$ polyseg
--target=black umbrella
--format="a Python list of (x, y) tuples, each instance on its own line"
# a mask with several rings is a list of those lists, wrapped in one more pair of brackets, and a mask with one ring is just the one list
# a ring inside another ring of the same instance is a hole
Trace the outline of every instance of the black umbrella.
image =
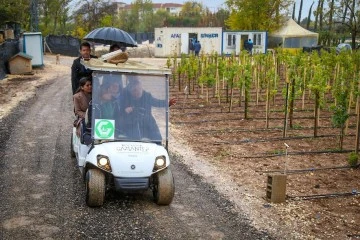
[(109, 44), (109, 45), (117, 43), (118, 44), (125, 44), (127, 48), (128, 47), (137, 47), (137, 43), (135, 41), (127, 32), (117, 28), (111, 27), (101, 27), (103, 28), (98, 28), (92, 31), (84, 37), (84, 40), (92, 41), (93, 42), (105, 44)]

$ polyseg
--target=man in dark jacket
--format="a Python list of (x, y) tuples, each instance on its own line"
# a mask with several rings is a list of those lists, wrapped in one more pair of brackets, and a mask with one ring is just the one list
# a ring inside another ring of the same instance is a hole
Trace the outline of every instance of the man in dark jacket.
[(201, 45), (199, 41), (197, 39), (194, 44), (194, 48), (195, 56), (199, 56), (199, 53), (201, 49)]
[[(163, 100), (155, 98), (150, 93), (143, 90), (141, 82), (137, 79), (133, 79), (129, 83), (124, 92), (123, 100), (120, 100), (120, 112), (122, 119), (121, 127), (125, 130), (125, 135), (135, 140), (143, 138), (147, 138), (153, 140), (161, 142), (162, 139), (159, 128), (157, 125), (156, 121), (152, 114), (152, 107), (165, 107), (167, 103)], [(169, 106), (176, 104), (176, 99), (169, 99)]]
[(252, 40), (250, 39), (248, 39), (248, 50), (249, 54), (252, 54), (253, 44)]
[(81, 56), (77, 58), (73, 61), (73, 64), (71, 70), (71, 75), (72, 91), (74, 95), (79, 86), (79, 82), (82, 77), (91, 77), (92, 71), (88, 69), (85, 68), (80, 62), (81, 59), (85, 60), (90, 60), (90, 58), (97, 58), (97, 57), (90, 54), (91, 52), (91, 47), (89, 43), (87, 42), (83, 42), (80, 46), (80, 54)]

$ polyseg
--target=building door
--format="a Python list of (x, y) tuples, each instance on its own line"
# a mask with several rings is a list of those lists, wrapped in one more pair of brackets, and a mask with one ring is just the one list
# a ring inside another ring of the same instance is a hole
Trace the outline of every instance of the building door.
[(245, 50), (244, 47), (244, 43), (248, 40), (249, 36), (248, 34), (244, 35), (241, 35), (240, 44), (240, 49), (241, 51)]
[(189, 33), (189, 53), (194, 53), (194, 44), (197, 39), (198, 39), (197, 34), (198, 33)]

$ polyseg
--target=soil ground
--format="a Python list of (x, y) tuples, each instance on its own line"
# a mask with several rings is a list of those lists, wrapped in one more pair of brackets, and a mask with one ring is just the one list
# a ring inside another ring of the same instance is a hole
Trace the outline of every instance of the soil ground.
[[(228, 175), (243, 192), (244, 201), (250, 201), (250, 215), (256, 216), (253, 220), (257, 226), (271, 229), (275, 232), (282, 229), (277, 226), (282, 225), (292, 232), (289, 238), (308, 239), (353, 239), (360, 238), (360, 212), (359, 197), (360, 183), (358, 179), (360, 172), (359, 168), (349, 168), (347, 161), (349, 154), (355, 147), (356, 117), (353, 108), (343, 147), (345, 153), (339, 153), (339, 129), (331, 127), (331, 114), (325, 107), (321, 112), (321, 117), (319, 124), (318, 137), (314, 138), (313, 101), (306, 98), (303, 110), (301, 99), (296, 100), (293, 123), (293, 127), (287, 130), (286, 138), (283, 137), (284, 114), (283, 109), (284, 104), (280, 93), (270, 105), (270, 113), (269, 126), (266, 128), (265, 102), (260, 100), (257, 104), (255, 101), (249, 103), (248, 119), (244, 115), (244, 106), (239, 106), (238, 100), (229, 112), (229, 103), (226, 103), (226, 90), (222, 91), (222, 97), (220, 105), (217, 98), (213, 97), (207, 103), (205, 91), (202, 95), (200, 90), (195, 90), (191, 95), (178, 91), (178, 87), (175, 83), (171, 91), (172, 95), (178, 99), (178, 104), (171, 109), (171, 120), (176, 137), (186, 139), (186, 143), (195, 151), (197, 155), (214, 165), (219, 171), (219, 175)], [(268, 203), (266, 196), (268, 175), (284, 173), (287, 168), (286, 197), (286, 202), (281, 204)], [(255, 92), (251, 93), (251, 100), (255, 99)], [(235, 99), (240, 97), (235, 95)]]
[[(70, 157), (70, 139), (74, 117), (71, 89), (70, 74), (71, 59), (61, 58), (61, 64), (65, 65), (66, 69), (51, 64), (52, 57), (44, 56), (45, 67), (37, 80), (23, 81), (22, 85), (29, 85), (21, 93), (19, 88), (18, 94), (10, 100), (14, 100), (32, 89), (31, 84), (42, 80), (45, 76), (49, 77), (48, 86), (38, 87), (35, 96), (20, 104), (9, 114), (0, 120), (0, 240), (24, 239), (29, 240), (47, 239), (78, 240), (99, 239), (146, 240), (221, 239), (273, 239), (269, 233), (255, 229), (244, 215), (234, 211), (234, 205), (199, 176), (189, 171), (189, 167), (183, 164), (180, 155), (175, 155), (170, 151), (172, 173), (175, 181), (175, 196), (170, 206), (160, 206), (154, 203), (151, 190), (139, 193), (126, 194), (110, 190), (106, 192), (104, 206), (97, 208), (88, 207), (85, 202), (86, 194), (84, 180), (79, 172), (77, 159)], [(14, 90), (20, 85), (14, 85)]]
[[(337, 129), (331, 128), (330, 112), (323, 110), (321, 114), (319, 137), (313, 138), (312, 100), (306, 100), (305, 110), (301, 110), (300, 100), (296, 102), (294, 128), (288, 130), (287, 138), (282, 138), (283, 115), (281, 111), (283, 104), (278, 98), (271, 106), (270, 122), (267, 129), (265, 122), (265, 107), (263, 103), (250, 102), (249, 119), (244, 119), (244, 107), (235, 105), (230, 113), (224, 98), (219, 106), (216, 99), (211, 98), (209, 103), (198, 91), (186, 96), (174, 83), (171, 87), (171, 96), (177, 98), (177, 104), (171, 108), (171, 151), (184, 157), (184, 161), (193, 171), (201, 176), (234, 203), (238, 210), (245, 213), (256, 228), (268, 231), (278, 239), (360, 239), (360, 197), (356, 194), (327, 198), (309, 199), (300, 197), (322, 194), (354, 193), (360, 190), (359, 168), (321, 169), (331, 167), (347, 166), (348, 153), (326, 153), (338, 149)], [(55, 65), (55, 57), (47, 56), (48, 61), (45, 68), (34, 70), (35, 75), (19, 76), (12, 76), (0, 81), (0, 119), (5, 116), (20, 102), (35, 94), (38, 86), (46, 84), (49, 79), (53, 79), (59, 71), (51, 71), (55, 68), (69, 68), (62, 65)], [(277, 204), (269, 203), (266, 197), (268, 171), (283, 172), (286, 165), (287, 171), (287, 199), (285, 203)], [(355, 117), (352, 115), (343, 148), (349, 150), (353, 149), (355, 137)], [(166, 59), (151, 59), (152, 63), (165, 64)], [(284, 155), (285, 149), (284, 143), (289, 144), (288, 155)], [(291, 172), (296, 169), (306, 169), (311, 171), (297, 172)], [(61, 57), (66, 61), (72, 61), (71, 58)], [(146, 62), (150, 59), (139, 59)], [(315, 153), (322, 150), (324, 153)]]

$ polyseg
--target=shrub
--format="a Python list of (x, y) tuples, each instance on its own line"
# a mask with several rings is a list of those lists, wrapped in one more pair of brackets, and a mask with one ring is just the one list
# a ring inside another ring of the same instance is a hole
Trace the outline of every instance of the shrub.
[(357, 154), (354, 152), (350, 153), (350, 154), (347, 159), (348, 162), (351, 167), (355, 167), (358, 163), (358, 154)]

